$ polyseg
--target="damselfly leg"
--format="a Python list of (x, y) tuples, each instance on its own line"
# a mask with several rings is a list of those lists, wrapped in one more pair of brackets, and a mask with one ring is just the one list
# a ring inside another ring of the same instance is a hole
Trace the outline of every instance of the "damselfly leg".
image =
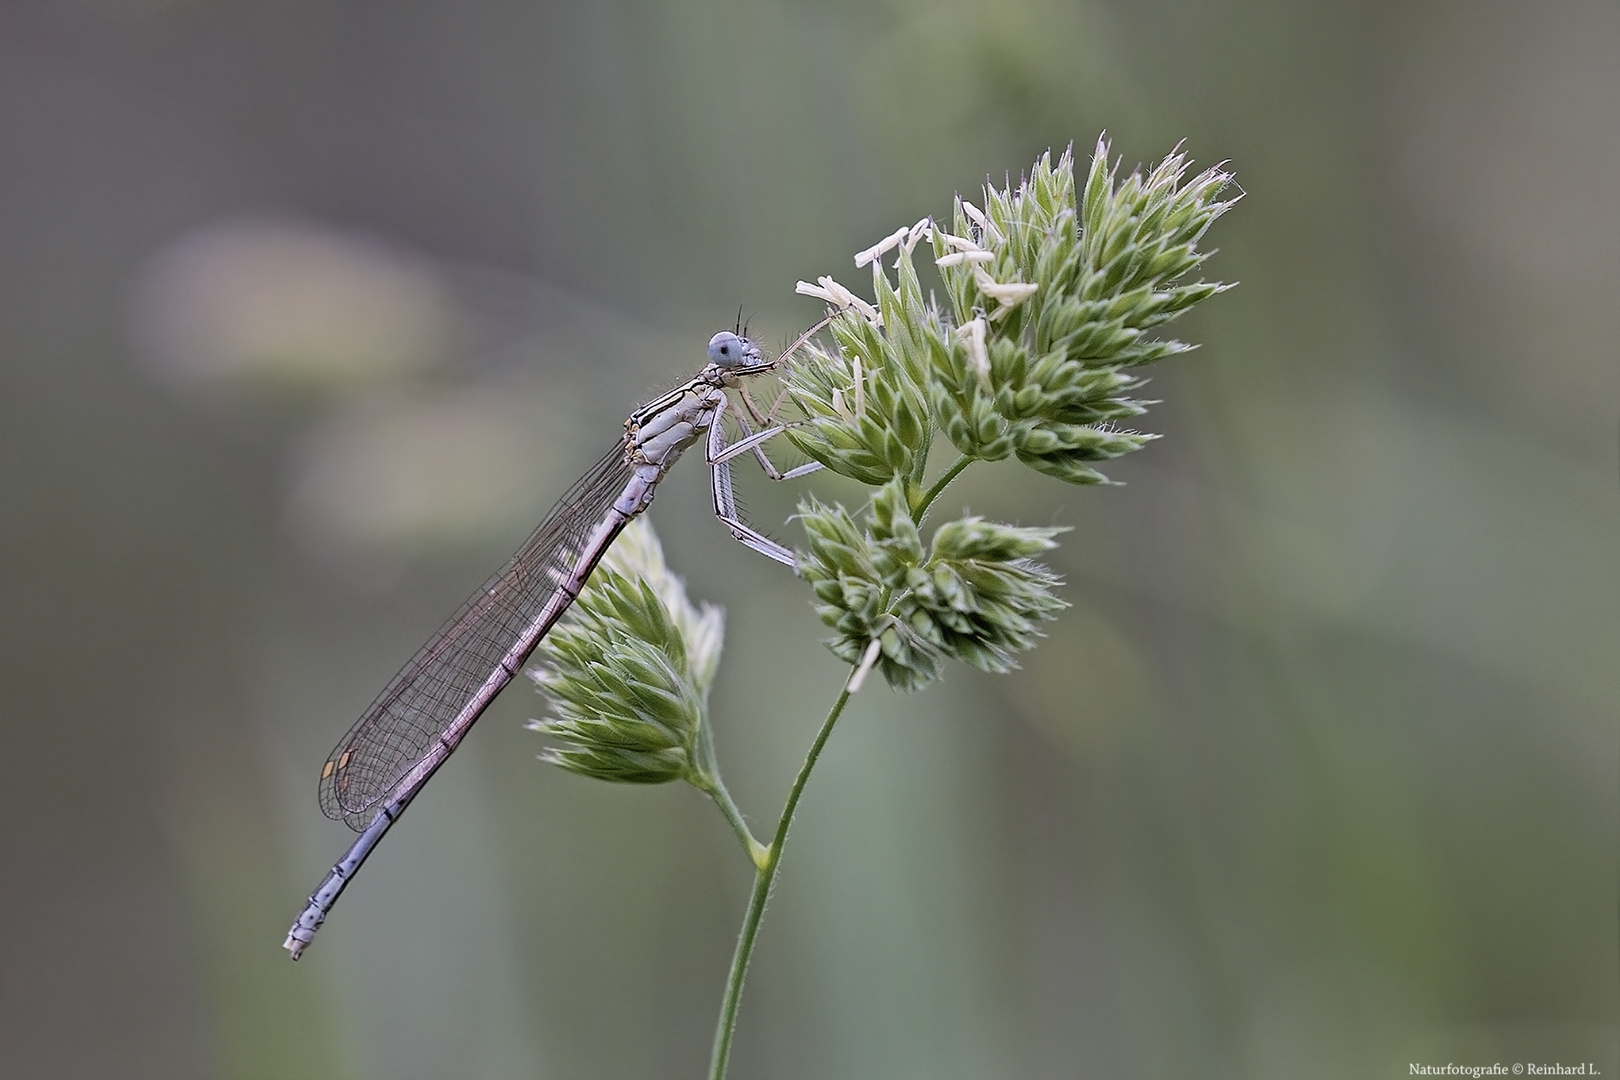
[[(748, 523), (742, 516), (734, 491), (729, 461), (743, 453), (750, 453), (768, 478), (775, 482), (795, 479), (822, 469), (821, 463), (813, 461), (787, 470), (779, 469), (764, 451), (764, 444), (792, 425), (771, 423), (789, 393), (784, 387), (769, 411), (762, 412), (753, 400), (744, 384), (734, 386), (743, 409), (730, 408), (743, 435), (735, 441), (727, 442), (724, 421), (729, 401), (718, 410), (709, 429), (706, 450), (711, 472), (713, 504), (716, 515), (738, 541), (753, 550), (790, 567), (795, 566), (795, 558), (791, 550), (771, 539)], [(836, 316), (830, 314), (801, 335), (779, 357), (777, 364), (783, 364)], [(749, 416), (762, 428), (756, 432), (749, 424)]]

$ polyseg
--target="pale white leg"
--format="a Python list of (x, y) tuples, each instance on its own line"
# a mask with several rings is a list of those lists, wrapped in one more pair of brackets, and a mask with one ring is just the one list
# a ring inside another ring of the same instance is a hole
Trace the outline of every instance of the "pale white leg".
[[(738, 541), (760, 554), (793, 568), (797, 564), (792, 551), (761, 533), (743, 521), (738, 510), (733, 489), (729, 461), (738, 454), (756, 448), (762, 442), (780, 432), (780, 427), (753, 434), (731, 446), (726, 445), (723, 420), (724, 408), (723, 404), (716, 412), (710, 427), (707, 445), (707, 456), (711, 469), (713, 504), (716, 515)], [(786, 474), (780, 474), (777, 478), (786, 478)]]
[[(755, 433), (742, 412), (735, 413), (744, 436), (728, 446), (724, 426), (725, 410), (732, 402), (726, 397), (714, 415), (708, 434), (707, 455), (711, 470), (713, 502), (716, 515), (738, 541), (767, 557), (791, 567), (797, 565), (793, 552), (742, 521), (734, 494), (729, 462), (742, 453), (751, 453), (767, 476), (774, 481), (795, 479), (819, 470), (823, 465), (813, 461), (786, 471), (778, 469), (763, 450), (763, 444), (784, 430), (784, 425), (767, 426), (786, 399), (785, 387), (768, 413), (762, 413), (749, 395), (746, 386), (738, 385), (743, 409), (763, 429)], [(832, 312), (806, 331), (781, 355), (784, 360), (833, 320), (838, 313)]]
[[(725, 460), (747, 448), (770, 479), (777, 481), (793, 479), (812, 473), (823, 467), (819, 462), (810, 462), (785, 472), (776, 468), (765, 453), (761, 444), (784, 428), (780, 424), (768, 433), (763, 432), (756, 438), (744, 414), (736, 413), (739, 424), (745, 437), (735, 444)], [(763, 428), (767, 429), (788, 396), (788, 389), (784, 386), (769, 410), (762, 412), (751, 396), (746, 385), (736, 386), (746, 415)], [(834, 320), (842, 312), (830, 312), (796, 339), (779, 357), (778, 363), (786, 362), (788, 358)]]
[[(744, 452), (751, 452), (767, 476), (774, 481), (794, 479), (814, 472), (823, 467), (820, 462), (810, 462), (784, 472), (775, 467), (763, 450), (762, 444), (766, 441), (785, 430), (785, 425), (777, 425), (754, 433), (747, 420), (739, 414), (737, 418), (745, 436), (734, 443), (726, 444), (719, 461), (727, 461)], [(754, 412), (758, 421), (757, 411), (750, 406), (749, 411)]]

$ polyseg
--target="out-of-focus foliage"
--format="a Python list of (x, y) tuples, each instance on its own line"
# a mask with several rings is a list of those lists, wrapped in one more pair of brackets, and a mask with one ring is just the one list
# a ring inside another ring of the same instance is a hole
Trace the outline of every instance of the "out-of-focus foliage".
[[(0, 1076), (652, 1076), (699, 1073), (743, 889), (726, 827), (691, 790), (590, 784), (540, 766), (522, 723), (543, 707), (518, 687), (497, 704), (349, 890), (313, 954), (295, 968), (276, 947), (300, 900), (348, 839), (316, 813), (314, 767), (375, 691), (615, 436), (631, 406), (700, 365), (703, 342), (744, 307), (758, 337), (786, 341), (819, 313), (788, 290), (941, 201), (1105, 128), (1128, 170), (1184, 137), (1200, 161), (1229, 156), (1249, 198), (1217, 231), (1219, 276), (1243, 285), (1177, 325), (1203, 352), (1153, 369), (1154, 443), (1105, 467), (1122, 488), (1072, 488), (1008, 463), (973, 468), (945, 494), (949, 512), (1070, 531), (1047, 561), (1073, 604), (1016, 673), (991, 679), (957, 668), (925, 696), (862, 690), (808, 790), (746, 1001), (733, 1076), (1405, 1076), (1409, 1063), (1585, 1062), (1620, 1071), (1615, 1032), (1617, 511), (1614, 464), (1617, 215), (1615, 5), (989, 3), (376, 5), (24, 0), (0, 6), (0, 468), (3, 904)], [(672, 475), (652, 511), (675, 569), (728, 611), (728, 658), (710, 696), (732, 794), (750, 815), (770, 815), (842, 673), (798, 580), (735, 546), (712, 521), (696, 465)], [(753, 522), (788, 540), (799, 495), (849, 502), (836, 480), (754, 485), (737, 469)]]

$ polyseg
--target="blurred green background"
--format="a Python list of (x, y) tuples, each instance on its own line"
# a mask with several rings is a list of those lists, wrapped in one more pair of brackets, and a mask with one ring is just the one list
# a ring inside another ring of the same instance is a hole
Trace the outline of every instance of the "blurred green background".
[[(524, 721), (544, 708), (524, 683), (508, 691), (350, 890), (302, 964), (279, 949), (288, 921), (351, 835), (317, 810), (315, 772), (330, 746), (400, 664), (607, 445), (632, 405), (698, 366), (707, 336), (742, 312), (778, 343), (818, 314), (792, 285), (826, 272), (865, 292), (850, 254), (1074, 139), (1083, 160), (1103, 128), (1128, 164), (1157, 161), (1183, 137), (1201, 167), (1228, 158), (1249, 197), (1212, 232), (1210, 276), (1243, 283), (1176, 327), (1203, 349), (1156, 373), (1146, 428), (1168, 436), (1110, 471), (1128, 487), (1074, 490), (1011, 465), (971, 471), (951, 493), (978, 513), (1073, 528), (1056, 560), (1074, 605), (1018, 674), (996, 679), (958, 669), (925, 694), (861, 693), (807, 792), (744, 1002), (734, 1077), (1398, 1077), (1414, 1063), (1583, 1062), (1620, 1072), (1617, 1032), (1617, 313), (1620, 7), (1613, 4), (902, 0), (855, 4), (8, 0), (0, 10), (0, 354), (3, 358), (4, 709), (0, 748), (0, 1076), (33, 1077), (672, 1077), (700, 1075), (749, 876), (720, 817), (689, 788), (617, 789), (541, 767)], [(702, 467), (687, 462), (651, 514), (693, 594), (727, 606), (731, 639), (714, 701), (722, 759), (736, 797), (764, 829), (841, 678), (799, 584), (730, 541), (707, 514)], [(749, 483), (751, 516), (791, 542), (794, 493)]]

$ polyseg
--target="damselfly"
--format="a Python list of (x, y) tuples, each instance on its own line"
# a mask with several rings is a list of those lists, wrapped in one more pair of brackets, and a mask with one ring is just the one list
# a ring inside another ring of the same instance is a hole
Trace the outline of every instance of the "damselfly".
[[(519, 550), (401, 670), (337, 745), (321, 771), (319, 794), (322, 810), (361, 833), (311, 896), (283, 943), (294, 959), (307, 947), (339, 896), (383, 836), (571, 604), (620, 531), (650, 505), (658, 484), (683, 452), (702, 437), (711, 469), (714, 511), (736, 539), (769, 558), (793, 567), (793, 552), (747, 525), (738, 514), (728, 463), (739, 454), (751, 451), (772, 478), (789, 479), (820, 467), (814, 463), (779, 473), (764, 455), (761, 444), (781, 432), (751, 401), (741, 380), (774, 371), (780, 360), (766, 359), (756, 345), (736, 332), (716, 333), (708, 345), (709, 362), (692, 379), (633, 412), (618, 443), (561, 498)], [(761, 428), (757, 431), (734, 409), (743, 437), (728, 444), (723, 418), (732, 404), (726, 390), (738, 390), (743, 409)]]

